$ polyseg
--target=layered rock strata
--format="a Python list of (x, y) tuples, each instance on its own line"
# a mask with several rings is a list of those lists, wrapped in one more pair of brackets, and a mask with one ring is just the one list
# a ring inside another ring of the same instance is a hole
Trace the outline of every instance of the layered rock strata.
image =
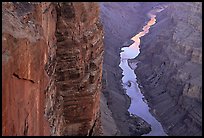
[(108, 107), (112, 113), (112, 115), (115, 121), (117, 128), (112, 131), (114, 135), (140, 135), (147, 132), (148, 128), (140, 124), (139, 118), (131, 117), (128, 111), (130, 104), (130, 100), (121, 85), (122, 71), (119, 66), (120, 62), (120, 51), (121, 47), (126, 46), (132, 43), (130, 40), (133, 36), (141, 31), (143, 26), (145, 25), (145, 21), (149, 21), (147, 14), (152, 8), (161, 3), (141, 2), (134, 2), (136, 3), (128, 2), (127, 3), (121, 2), (114, 3), (110, 2), (105, 3), (100, 3), (100, 7), (101, 13), (100, 17), (104, 28), (104, 53), (103, 76), (103, 87), (102, 92), (105, 96)]
[(142, 90), (148, 102), (155, 117), (157, 117), (169, 135), (183, 135), (185, 136), (202, 135), (202, 10), (201, 12), (202, 6), (200, 2), (194, 2), (190, 3), (186, 2), (187, 3), (173, 3), (164, 11), (159, 14), (157, 20), (158, 23), (150, 29), (150, 33), (141, 39), (141, 46), (140, 44), (141, 51), (138, 57), (130, 62), (138, 62), (139, 60), (138, 66), (135, 71)]
[(93, 128), (97, 122), (96, 122), (99, 117), (99, 106), (101, 86), (102, 70), (103, 45), (102, 36), (103, 36), (102, 27), (99, 21), (98, 15), (99, 10), (96, 3), (59, 3), (57, 6), (57, 27), (56, 34), (57, 40), (56, 61), (57, 61), (56, 68), (56, 90), (59, 94), (63, 101), (62, 105), (63, 113), (64, 120), (66, 124), (63, 129), (63, 133), (67, 135), (92, 135), (93, 131)]
[(96, 135), (100, 133), (99, 129), (100, 123), (100, 114), (99, 110), (102, 72), (103, 42), (102, 40), (103, 36), (102, 27), (99, 21), (98, 5), (95, 3), (53, 3), (46, 2), (40, 3), (33, 3), (27, 2), (23, 3), (15, 2), (3, 3), (2, 10), (2, 23), (3, 21), (2, 41), (3, 45), (2, 50), (2, 82), (3, 86), (2, 97), (2, 105), (3, 135)]

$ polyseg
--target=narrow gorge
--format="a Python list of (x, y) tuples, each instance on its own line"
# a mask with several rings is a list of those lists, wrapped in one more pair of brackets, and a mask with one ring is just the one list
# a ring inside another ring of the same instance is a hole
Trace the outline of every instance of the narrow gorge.
[(140, 42), (140, 38), (144, 36), (148, 33), (152, 25), (153, 26), (156, 22), (156, 16), (157, 12), (161, 12), (165, 9), (166, 5), (161, 6), (161, 4), (159, 8), (158, 5), (155, 9), (155, 7), (146, 15), (148, 15), (150, 19), (147, 24), (143, 27), (143, 31), (140, 32), (130, 39), (134, 41), (133, 45), (132, 43), (129, 47), (124, 47), (120, 50), (123, 51), (120, 53), (121, 61), (119, 66), (120, 66), (123, 71), (123, 79), (122, 77), (123, 86), (127, 94), (131, 99), (131, 103), (129, 108), (128, 110), (131, 115), (132, 116), (139, 117), (143, 119), (144, 119), (144, 121), (150, 125), (150, 132), (141, 136), (166, 136), (166, 134), (163, 129), (160, 123), (153, 117), (149, 111), (150, 110), (147, 103), (146, 102), (145, 98), (141, 92), (139, 87), (140, 87), (137, 83), (136, 75), (134, 74), (134, 70), (137, 66), (137, 62), (129, 64), (128, 65), (128, 60), (130, 60), (137, 57), (140, 52), (139, 49)]
[(202, 2), (196, 2), (73, 2), (2, 2), (2, 136), (9, 136), (161, 136), (202, 136)]

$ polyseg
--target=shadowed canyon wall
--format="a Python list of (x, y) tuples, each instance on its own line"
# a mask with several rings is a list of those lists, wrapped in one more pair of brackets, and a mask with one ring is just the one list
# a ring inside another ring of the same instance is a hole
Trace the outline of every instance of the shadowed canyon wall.
[(149, 20), (146, 14), (150, 11), (153, 6), (160, 4), (159, 2), (117, 2), (118, 3), (112, 2), (104, 2), (100, 4), (101, 13), (100, 15), (101, 19), (104, 29), (104, 52), (103, 75), (103, 87), (102, 92), (105, 97), (107, 105), (111, 112), (111, 116), (113, 117), (115, 124), (118, 128), (112, 129), (112, 135), (141, 135), (146, 131), (147, 127), (143, 126), (139, 123), (138, 119), (136, 120), (129, 115), (128, 109), (130, 105), (130, 100), (123, 89), (121, 82), (122, 75), (122, 71), (119, 66), (120, 62), (120, 47), (127, 45), (123, 43), (128, 42), (134, 35), (141, 31), (143, 26), (145, 25), (145, 21)]
[[(139, 55), (135, 60), (139, 61), (137, 69), (135, 71), (137, 75), (139, 83), (141, 84), (142, 88), (141, 88), (152, 110), (152, 112), (160, 121), (167, 131), (169, 135), (202, 135), (202, 4), (198, 2), (193, 2), (187, 3), (173, 3), (164, 11), (158, 14), (157, 19), (158, 23), (150, 29), (150, 33), (141, 38), (141, 46), (140, 44), (141, 51)], [(134, 60), (129, 61), (134, 63)]]
[(99, 107), (100, 97), (102, 72), (103, 42), (103, 34), (102, 27), (99, 21), (99, 9), (97, 3), (51, 3), (47, 2), (37, 3), (27, 3), (10, 2), (2, 4), (2, 19), (3, 23), (2, 40), (3, 45), (2, 50), (2, 97), (2, 117), (3, 123), (2, 125), (3, 135), (93, 135), (99, 133), (100, 117)]
[[(3, 2), (2, 7), (2, 101), (2, 129), (3, 135), (83, 135), (87, 136), (92, 135), (141, 135), (147, 130), (147, 126), (143, 126), (139, 118), (134, 118), (129, 115), (128, 109), (130, 105), (130, 99), (124, 91), (121, 84), (122, 72), (119, 66), (120, 60), (120, 47), (125, 46), (133, 36), (142, 30), (145, 22), (149, 20), (146, 15), (154, 6), (162, 4), (158, 2), (114, 3), (109, 2), (105, 3), (87, 3), (61, 2), (57, 3), (45, 2), (26, 2), (22, 3), (18, 2)], [(202, 131), (202, 67), (202, 23), (201, 3), (171, 3), (168, 8), (157, 15), (157, 23), (151, 27), (150, 32), (141, 38), (140, 53), (136, 59), (129, 60), (129, 64), (134, 64), (139, 61), (136, 71), (138, 81), (151, 109), (152, 114), (159, 120), (169, 135), (201, 135)], [(103, 29), (105, 36), (103, 41), (103, 33)], [(103, 28), (100, 22), (101, 19)]]

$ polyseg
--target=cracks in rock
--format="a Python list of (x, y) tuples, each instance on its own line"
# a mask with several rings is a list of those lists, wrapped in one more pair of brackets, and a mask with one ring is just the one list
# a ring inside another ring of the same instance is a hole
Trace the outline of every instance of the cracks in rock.
[(52, 4), (48, 4), (50, 5), (45, 9), (44, 10), (42, 13), (43, 14), (47, 13), (51, 7)]
[(36, 83), (32, 80), (28, 79), (19, 77), (19, 75), (15, 73), (13, 73), (13, 76), (19, 79), (29, 81), (32, 83)]
[(93, 134), (94, 129), (96, 125), (97, 119), (94, 121), (94, 123), (88, 134), (88, 136), (92, 136)]
[(27, 119), (29, 114), (27, 114), (27, 115), (24, 122), (24, 133), (23, 131), (24, 136), (26, 136), (28, 132), (28, 126), (29, 128), (28, 124), (28, 120)]

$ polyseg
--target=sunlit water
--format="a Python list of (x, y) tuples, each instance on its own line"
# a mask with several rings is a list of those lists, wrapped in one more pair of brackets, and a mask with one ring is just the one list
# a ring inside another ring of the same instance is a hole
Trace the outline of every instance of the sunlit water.
[[(148, 14), (149, 19), (150, 17), (150, 21), (143, 27), (143, 31), (134, 36), (132, 39), (134, 42), (133, 44), (128, 47), (123, 47), (121, 50), (123, 51), (120, 53), (121, 61), (119, 66), (122, 68), (124, 77), (122, 78), (123, 86), (126, 90), (127, 95), (131, 98), (131, 102), (130, 106), (128, 110), (130, 114), (134, 114), (142, 118), (151, 125), (151, 132), (147, 134), (142, 135), (145, 136), (167, 136), (167, 135), (164, 131), (160, 123), (153, 117), (149, 111), (149, 109), (148, 105), (145, 101), (144, 97), (139, 88), (137, 83), (136, 82), (136, 76), (133, 70), (129, 67), (128, 62), (127, 60), (130, 59), (137, 57), (139, 53), (140, 37), (144, 36), (145, 34), (149, 32), (149, 28), (156, 23), (156, 15), (154, 15), (158, 12), (160, 12), (165, 8), (161, 8), (157, 9), (151, 10)], [(131, 86), (130, 84), (131, 82)]]

